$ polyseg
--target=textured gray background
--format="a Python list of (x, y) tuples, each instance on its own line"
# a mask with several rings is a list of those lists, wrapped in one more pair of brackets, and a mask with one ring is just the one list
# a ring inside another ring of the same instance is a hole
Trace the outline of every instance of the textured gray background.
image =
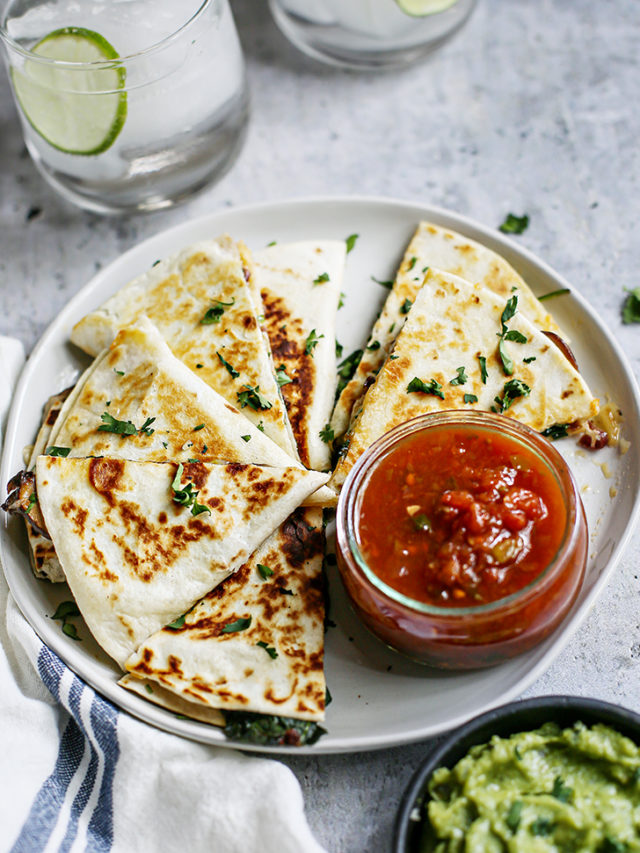
[[(625, 289), (640, 285), (640, 240), (639, 102), (640, 2), (633, 0), (482, 0), (461, 33), (424, 63), (404, 72), (378, 76), (343, 73), (307, 60), (286, 43), (272, 24), (264, 0), (231, 0), (248, 61), (252, 96), (252, 119), (247, 144), (236, 166), (219, 184), (180, 209), (145, 217), (107, 221), (78, 211), (56, 197), (39, 178), (25, 153), (5, 75), (0, 73), (0, 333), (17, 334), (29, 350), (66, 301), (100, 268), (137, 242), (173, 224), (225, 206), (314, 194), (384, 194), (447, 207), (490, 225), (498, 225), (508, 211), (529, 213), (532, 223), (520, 241), (566, 277), (594, 304), (638, 372), (640, 365), (640, 327), (620, 324), (620, 309)], [(303, 786), (308, 816), (315, 834), (331, 853), (388, 850), (400, 794), (429, 746), (425, 743), (373, 753), (286, 759)], [(565, 692), (599, 697), (640, 710), (639, 535), (634, 536), (610, 585), (568, 648), (527, 694)], [(32, 206), (43, 211), (27, 223), (26, 216)]]

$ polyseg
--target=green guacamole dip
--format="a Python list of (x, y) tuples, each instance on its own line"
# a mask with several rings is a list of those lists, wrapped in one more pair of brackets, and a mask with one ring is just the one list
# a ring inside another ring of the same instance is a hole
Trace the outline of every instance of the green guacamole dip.
[(473, 747), (452, 769), (438, 768), (429, 782), (422, 850), (437, 853), (499, 853), (506, 850), (518, 853), (561, 853), (630, 853), (640, 850), (640, 749), (630, 740), (609, 727), (599, 724), (589, 728), (582, 724), (564, 730), (549, 722), (537, 730), (513, 735), (506, 739), (494, 736), (489, 743)]

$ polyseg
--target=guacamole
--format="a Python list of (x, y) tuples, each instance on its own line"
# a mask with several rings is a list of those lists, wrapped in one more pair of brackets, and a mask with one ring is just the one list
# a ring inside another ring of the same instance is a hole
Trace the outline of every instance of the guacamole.
[(508, 738), (494, 736), (489, 743), (473, 747), (452, 769), (438, 768), (429, 781), (422, 850), (437, 853), (499, 853), (503, 851), (553, 853), (633, 853), (640, 850), (640, 749), (630, 740), (611, 728), (598, 724), (589, 728), (580, 723), (565, 730), (549, 722), (537, 730), (515, 734)]

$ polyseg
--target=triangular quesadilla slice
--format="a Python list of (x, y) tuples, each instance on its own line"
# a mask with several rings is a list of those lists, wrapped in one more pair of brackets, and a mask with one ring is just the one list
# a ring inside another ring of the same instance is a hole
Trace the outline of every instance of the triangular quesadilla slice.
[(146, 638), (182, 614), (241, 565), (303, 499), (325, 481), (324, 475), (295, 468), (269, 468), (243, 464), (167, 463), (144, 463), (112, 458), (68, 458), (40, 456), (36, 464), (36, 478), (39, 504), (69, 586), (89, 629), (103, 649), (121, 665)]
[(297, 458), (294, 440), (274, 372), (267, 340), (260, 327), (249, 284), (252, 264), (248, 248), (226, 236), (213, 240), (200, 242), (157, 264), (122, 288), (100, 307), (77, 323), (71, 332), (71, 340), (94, 357), (111, 344), (119, 330), (135, 323), (144, 315), (150, 318), (177, 357), (235, 407), (243, 406), (243, 412), (254, 425), (260, 424), (266, 435), (293, 457)]
[(298, 510), (254, 553), (246, 564), (201, 601), (174, 626), (166, 627), (146, 640), (126, 662), (126, 669), (135, 675), (155, 682), (183, 699), (203, 707), (281, 715), (306, 720), (322, 720), (324, 716), (326, 686), (323, 673), (324, 605), (322, 574), (324, 539), (321, 510)]
[(337, 439), (346, 432), (356, 404), (385, 360), (405, 321), (430, 268), (434, 268), (460, 277), (471, 283), (484, 286), (506, 301), (514, 293), (518, 294), (520, 312), (541, 330), (554, 332), (567, 340), (552, 317), (521, 277), (504, 258), (486, 247), (457, 233), (428, 222), (421, 222), (412, 238), (398, 269), (394, 283), (371, 333), (370, 339), (352, 378), (341, 392), (332, 416), (331, 427)]
[(576, 425), (597, 415), (598, 404), (580, 375), (560, 349), (519, 312), (519, 297), (514, 292), (507, 300), (484, 288), (451, 275), (430, 270), (391, 353), (364, 398), (362, 407), (346, 436), (344, 453), (329, 484), (338, 491), (357, 459), (368, 446), (393, 427), (422, 413), (450, 409), (476, 409), (499, 412), (523, 422), (540, 432), (555, 425)]
[(330, 454), (325, 428), (329, 421), (334, 401), (336, 380), (335, 363), (335, 324), (342, 283), (346, 252), (345, 241), (307, 241), (293, 244), (276, 244), (254, 254), (255, 274), (252, 281), (263, 306), (264, 326), (268, 334), (276, 371), (301, 460), (306, 467), (318, 470), (329, 470)]
[(224, 714), (218, 709), (208, 707), (192, 701), (187, 701), (175, 693), (163, 687), (150, 679), (139, 678), (128, 674), (119, 679), (118, 684), (129, 691), (158, 706), (170, 711), (180, 717), (186, 717), (215, 726), (224, 727), (226, 722)]
[[(159, 462), (171, 460), (181, 463), (193, 458), (205, 461), (221, 460), (280, 466), (301, 466), (247, 419), (174, 356), (153, 324), (145, 317), (136, 326), (121, 330), (110, 347), (101, 354), (82, 376), (62, 409), (50, 439), (52, 445), (71, 456), (112, 456), (134, 460)], [(328, 490), (311, 499), (321, 504), (329, 499)]]

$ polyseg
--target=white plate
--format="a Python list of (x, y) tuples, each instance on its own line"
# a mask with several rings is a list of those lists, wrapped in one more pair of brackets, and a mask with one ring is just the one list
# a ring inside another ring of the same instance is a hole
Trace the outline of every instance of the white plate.
[[(438, 672), (406, 661), (373, 639), (354, 619), (335, 572), (330, 575), (331, 617), (338, 625), (328, 631), (326, 641), (326, 676), (334, 700), (327, 709), (326, 733), (315, 746), (297, 749), (297, 753), (343, 752), (379, 748), (419, 740), (454, 727), (467, 719), (521, 693), (551, 662), (583, 619), (607, 581), (628, 538), (639, 507), (640, 459), (640, 423), (638, 390), (626, 360), (594, 312), (575, 291), (549, 306), (569, 335), (581, 369), (596, 396), (614, 401), (624, 412), (624, 435), (633, 449), (624, 456), (611, 447), (593, 454), (578, 450), (570, 438), (557, 443), (580, 483), (590, 528), (590, 553), (585, 584), (570, 616), (556, 633), (535, 649), (495, 668), (464, 674)], [(281, 242), (303, 239), (344, 238), (353, 233), (361, 235), (348, 258), (344, 308), (339, 312), (338, 337), (346, 354), (363, 344), (387, 292), (370, 278), (390, 279), (418, 222), (423, 218), (456, 230), (503, 254), (538, 294), (569, 286), (549, 267), (496, 232), (445, 210), (380, 199), (321, 199), (269, 204), (224, 211), (175, 227), (140, 244), (97, 274), (57, 317), (31, 355), (19, 384), (7, 429), (1, 475), (2, 483), (23, 466), (22, 447), (34, 438), (46, 397), (72, 383), (88, 361), (67, 342), (72, 324), (152, 263), (192, 242), (227, 232), (257, 250), (274, 239)], [(82, 643), (70, 640), (50, 617), (59, 601), (70, 597), (66, 587), (35, 580), (30, 571), (22, 522), (16, 518), (3, 521), (0, 539), (2, 557), (9, 585), (22, 611), (39, 635), (77, 674), (120, 707), (159, 728), (207, 743), (230, 746), (219, 729), (179, 718), (117, 687), (118, 670), (81, 627)]]

